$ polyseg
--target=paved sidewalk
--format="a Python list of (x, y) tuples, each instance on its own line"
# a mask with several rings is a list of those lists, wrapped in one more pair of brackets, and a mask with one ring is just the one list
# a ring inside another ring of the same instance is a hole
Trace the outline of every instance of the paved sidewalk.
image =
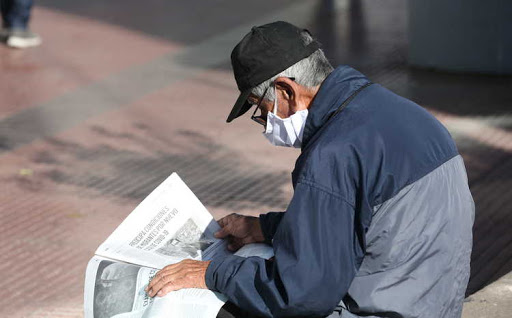
[(512, 312), (512, 272), (511, 272), (485, 288), (470, 296), (465, 301), (462, 318), (470, 318), (493, 317), (503, 318), (510, 317)]
[[(453, 135), (464, 158), (477, 208), (470, 294), (512, 271), (511, 205), (512, 201), (512, 79), (506, 77), (468, 76), (410, 69), (406, 64), (405, 0), (376, 1), (261, 1), (242, 4), (238, 1), (206, 2), (201, 7), (181, 1), (148, 0), (142, 8), (140, 1), (58, 0), (40, 0), (34, 11), (33, 29), (43, 36), (42, 47), (21, 51), (0, 46), (0, 230), (3, 244), (0, 248), (0, 279), (6, 287), (0, 291), (0, 317), (81, 317), (85, 266), (97, 247), (144, 197), (174, 170), (179, 174), (217, 218), (232, 212), (252, 214), (284, 210), (291, 196), (290, 175), (298, 150), (273, 148), (260, 134), (262, 129), (245, 117), (227, 125), (225, 119), (237, 95), (229, 64), (229, 51), (252, 25), (283, 19), (307, 27), (318, 36), (333, 64), (352, 64), (373, 80), (423, 105), (441, 120)], [(469, 297), (463, 317), (474, 317), (475, 312), (494, 317), (507, 317), (503, 302), (509, 303), (510, 276), (506, 276), (495, 285)], [(491, 312), (494, 302), (499, 309)]]

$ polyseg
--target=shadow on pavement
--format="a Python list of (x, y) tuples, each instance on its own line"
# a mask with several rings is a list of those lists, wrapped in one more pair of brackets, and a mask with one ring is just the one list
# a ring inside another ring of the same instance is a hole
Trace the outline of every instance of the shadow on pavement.
[[(217, 144), (210, 138), (191, 131), (177, 131), (175, 137), (179, 142), (160, 141), (159, 149), (148, 149), (147, 153), (121, 149), (106, 145), (89, 147), (56, 138), (48, 138), (49, 148), (36, 153), (32, 158), (33, 163), (46, 165), (45, 177), (56, 183), (71, 185), (92, 190), (97, 195), (110, 195), (130, 198), (140, 202), (173, 171), (179, 171), (180, 176), (206, 206), (219, 207), (235, 211), (247, 209), (263, 212), (265, 207), (279, 207), (284, 211), (288, 202), (281, 188), (289, 182), (289, 176), (285, 173), (273, 173), (240, 161), (239, 156)], [(139, 135), (114, 133), (103, 127), (93, 125), (92, 129), (99, 138), (104, 137), (118, 139), (120, 143), (135, 142), (150, 148), (155, 141), (150, 138), (145, 139)], [(159, 150), (160, 148), (173, 149), (175, 152)], [(272, 191), (268, 191), (268, 186), (272, 184)]]

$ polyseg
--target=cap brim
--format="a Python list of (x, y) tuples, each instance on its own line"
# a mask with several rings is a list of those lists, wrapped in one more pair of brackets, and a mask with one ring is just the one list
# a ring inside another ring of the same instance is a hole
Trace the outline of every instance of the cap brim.
[(247, 102), (247, 99), (251, 93), (252, 89), (250, 88), (245, 90), (239, 95), (239, 96), (232, 109), (226, 121), (226, 122), (230, 122), (234, 119), (244, 114), (245, 113), (250, 109), (252, 105)]

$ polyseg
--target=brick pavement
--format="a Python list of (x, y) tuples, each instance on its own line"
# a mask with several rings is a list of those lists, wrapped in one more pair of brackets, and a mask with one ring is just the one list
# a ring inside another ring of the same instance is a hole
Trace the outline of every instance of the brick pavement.
[[(86, 264), (96, 248), (145, 195), (173, 171), (177, 171), (217, 218), (233, 211), (254, 214), (284, 208), (291, 195), (289, 176), (297, 151), (272, 147), (260, 136), (261, 128), (244, 119), (225, 125), (224, 120), (237, 93), (230, 70), (226, 66), (231, 45), (253, 23), (233, 18), (214, 23), (205, 35), (197, 28), (181, 31), (190, 34), (188, 42), (176, 27), (176, 20), (160, 18), (154, 26), (140, 27), (127, 10), (128, 17), (117, 17), (111, 4), (102, 7), (106, 12), (77, 0), (75, 5), (56, 0), (40, 2), (47, 7), (36, 7), (33, 28), (44, 36), (44, 46), (26, 51), (13, 51), (0, 46), (0, 182), (0, 231), (3, 243), (0, 249), (0, 279), (7, 287), (0, 291), (0, 317), (81, 317), (83, 277)], [(477, 207), (471, 292), (512, 270), (511, 225), (512, 121), (509, 90), (512, 86), (510, 78), (474, 77), (407, 69), (405, 61), (404, 1), (394, 0), (385, 5), (363, 1), (361, 7), (345, 1), (335, 1), (301, 2), (297, 5), (255, 9), (254, 24), (282, 17), (309, 27), (326, 45), (326, 53), (334, 62), (354, 65), (376, 81), (420, 103), (435, 114), (450, 129), (464, 157)], [(160, 29), (174, 27), (167, 38)], [(178, 14), (185, 15), (195, 11), (184, 8)]]

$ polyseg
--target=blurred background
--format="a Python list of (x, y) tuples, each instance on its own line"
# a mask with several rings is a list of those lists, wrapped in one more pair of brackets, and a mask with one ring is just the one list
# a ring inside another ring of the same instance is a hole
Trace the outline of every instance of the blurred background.
[(403, 0), (249, 1), (220, 0), (202, 1), (154, 0), (38, 0), (32, 9), (30, 29), (40, 35), (42, 45), (21, 50), (0, 44), (0, 231), (2, 239), (0, 255), (0, 317), (82, 317), (84, 270), (97, 247), (151, 190), (175, 170), (217, 218), (233, 212), (256, 215), (269, 211), (284, 211), (292, 194), (290, 174), (299, 150), (272, 147), (261, 134), (261, 127), (245, 116), (227, 125), (225, 120), (238, 94), (228, 59), (233, 46), (254, 26), (282, 19), (309, 29), (320, 42), (333, 65), (350, 64), (376, 82), (428, 109), (449, 129), (463, 155), (476, 207), (472, 269), (468, 297), (512, 271), (512, 23), (512, 3), (503, 0), (481, 1), (407, 1)]

